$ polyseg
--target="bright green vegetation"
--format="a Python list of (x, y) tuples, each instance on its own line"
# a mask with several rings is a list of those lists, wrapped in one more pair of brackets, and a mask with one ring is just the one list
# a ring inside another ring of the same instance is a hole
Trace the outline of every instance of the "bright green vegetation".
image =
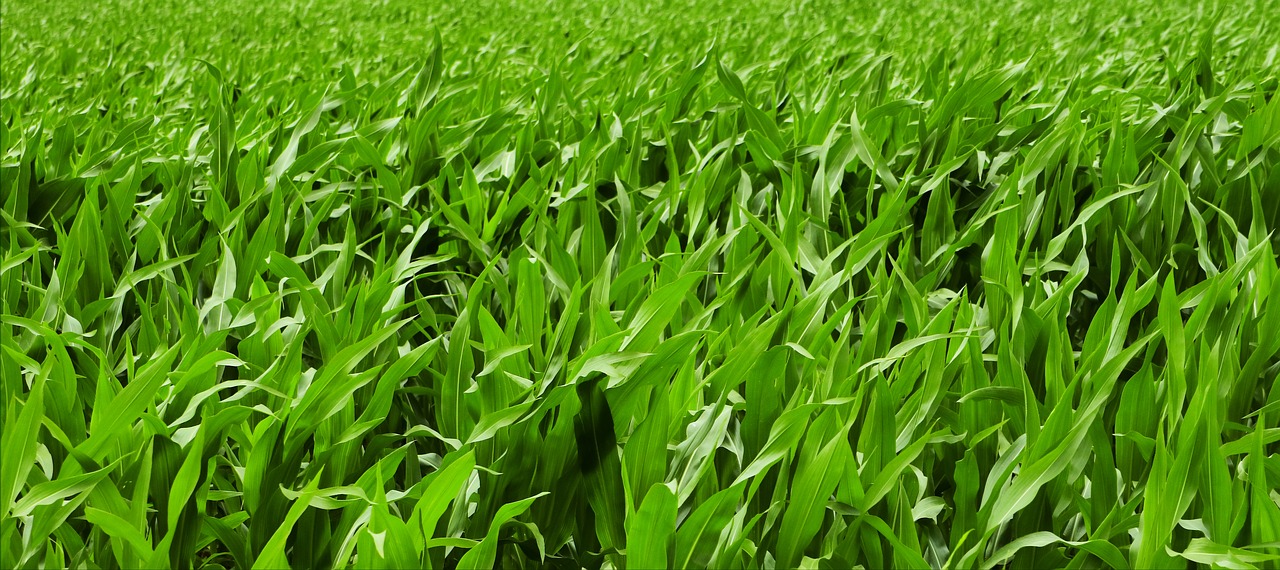
[(655, 2), (332, 2), (3, 1), (0, 127), (0, 450), (0, 567), (41, 568), (873, 568), (1277, 568), (1280, 563), (1280, 4), (1269, 0), (1086, 2), (919, 0), (894, 3), (659, 0)]

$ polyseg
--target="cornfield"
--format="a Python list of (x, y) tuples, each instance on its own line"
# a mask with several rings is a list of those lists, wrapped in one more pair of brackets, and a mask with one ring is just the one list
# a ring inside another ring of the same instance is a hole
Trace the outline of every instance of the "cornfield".
[(1280, 4), (1271, 0), (991, 1), (538, 0), (533, 2), (5, 0), (0, 18), (0, 567), (54, 569), (502, 568), (713, 569), (1280, 568)]

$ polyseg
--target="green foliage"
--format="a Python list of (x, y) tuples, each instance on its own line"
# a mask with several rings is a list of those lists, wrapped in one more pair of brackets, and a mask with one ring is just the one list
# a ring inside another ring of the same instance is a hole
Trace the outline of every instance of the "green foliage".
[(1268, 0), (1083, 2), (925, 0), (902, 2), (407, 2), (23, 2), (0, 2), (0, 568), (1105, 568), (1276, 568), (1280, 561), (1280, 47), (1280, 4)]

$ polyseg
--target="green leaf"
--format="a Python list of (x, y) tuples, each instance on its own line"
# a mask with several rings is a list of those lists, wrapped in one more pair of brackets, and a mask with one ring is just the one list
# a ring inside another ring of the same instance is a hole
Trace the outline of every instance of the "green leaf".
[(676, 527), (676, 496), (666, 484), (654, 484), (645, 495), (639, 509), (629, 518), (627, 528), (627, 567), (659, 570), (670, 568), (670, 559)]
[(505, 523), (527, 511), (534, 501), (548, 494), (544, 492), (522, 500), (504, 505), (497, 511), (485, 537), (480, 543), (466, 553), (458, 563), (458, 568), (464, 570), (475, 570), (494, 567), (498, 541), (501, 528)]

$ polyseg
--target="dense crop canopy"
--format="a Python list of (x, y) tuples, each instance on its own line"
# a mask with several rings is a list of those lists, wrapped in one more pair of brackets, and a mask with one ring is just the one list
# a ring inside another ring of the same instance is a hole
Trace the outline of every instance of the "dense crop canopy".
[(7, 0), (0, 4), (0, 567), (47, 568), (983, 568), (1276, 568), (1280, 559), (1280, 4), (1271, 0), (1030, 0), (538, 2)]

